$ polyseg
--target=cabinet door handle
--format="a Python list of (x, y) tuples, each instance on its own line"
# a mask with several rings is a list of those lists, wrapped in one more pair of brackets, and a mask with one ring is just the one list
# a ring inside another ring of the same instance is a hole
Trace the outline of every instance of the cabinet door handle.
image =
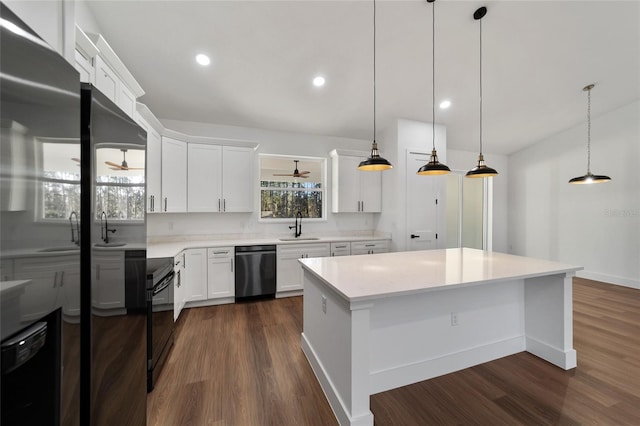
[(226, 199), (223, 199), (223, 211), (227, 212), (226, 211)]
[(59, 282), (60, 287), (63, 287), (64, 283), (64, 271), (61, 271), (60, 280), (60, 284)]
[(361, 201), (361, 212), (364, 212), (364, 201)]
[(167, 197), (165, 197), (164, 200), (164, 211), (167, 212)]
[(220, 213), (221, 209), (221, 199), (218, 199), (218, 210)]
[(187, 254), (183, 253), (183, 267), (186, 268), (186, 255)]
[(150, 211), (153, 212), (154, 210), (154, 197), (152, 194), (150, 197), (150, 202), (151, 206), (150, 207)]
[(228, 254), (228, 251), (218, 251), (213, 253), (215, 254), (213, 255)]
[(233, 259), (230, 259), (230, 267), (232, 273), (234, 269), (233, 266)]

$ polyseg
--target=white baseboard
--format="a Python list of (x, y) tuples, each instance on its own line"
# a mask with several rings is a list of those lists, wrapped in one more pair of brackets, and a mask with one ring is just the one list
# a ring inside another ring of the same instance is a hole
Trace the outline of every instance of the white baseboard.
[(564, 351), (558, 348), (551, 346), (532, 337), (526, 337), (526, 350), (531, 353), (563, 369), (568, 370), (577, 367), (577, 354), (575, 350)]
[(636, 279), (632, 279), (608, 274), (604, 274), (596, 272), (584, 271), (585, 270), (576, 272), (576, 276), (587, 279), (613, 284), (636, 289), (640, 289), (640, 280)]

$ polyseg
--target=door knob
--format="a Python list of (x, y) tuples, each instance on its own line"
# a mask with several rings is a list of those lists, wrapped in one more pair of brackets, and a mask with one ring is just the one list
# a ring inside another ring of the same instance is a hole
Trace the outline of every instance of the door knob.
[(419, 235), (411, 234), (411, 239), (420, 238), (420, 237)]

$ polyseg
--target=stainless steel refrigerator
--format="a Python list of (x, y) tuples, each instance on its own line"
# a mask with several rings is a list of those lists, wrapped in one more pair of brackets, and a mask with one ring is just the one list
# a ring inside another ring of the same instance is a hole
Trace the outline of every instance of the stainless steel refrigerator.
[(16, 16), (4, 3), (0, 3), (0, 126), (0, 320), (2, 355), (0, 367), (2, 371), (0, 421), (3, 426), (22, 424), (55, 425), (144, 425), (146, 421), (146, 322), (143, 279), (125, 279), (126, 259), (131, 252), (136, 254), (135, 268), (143, 268), (146, 239), (144, 159), (146, 140), (145, 132), (103, 95), (90, 86), (81, 86), (79, 75), (71, 65)]

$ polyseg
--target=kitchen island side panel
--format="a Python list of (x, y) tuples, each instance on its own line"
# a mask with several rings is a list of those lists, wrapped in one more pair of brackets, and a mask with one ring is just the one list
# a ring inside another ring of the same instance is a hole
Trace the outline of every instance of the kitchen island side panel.
[(304, 277), (304, 291), (302, 348), (312, 367), (338, 420), (341, 425), (364, 426), (373, 424), (373, 416), (369, 408), (369, 310), (370, 304), (363, 304), (361, 309), (352, 310), (349, 304), (315, 276), (305, 270)]

